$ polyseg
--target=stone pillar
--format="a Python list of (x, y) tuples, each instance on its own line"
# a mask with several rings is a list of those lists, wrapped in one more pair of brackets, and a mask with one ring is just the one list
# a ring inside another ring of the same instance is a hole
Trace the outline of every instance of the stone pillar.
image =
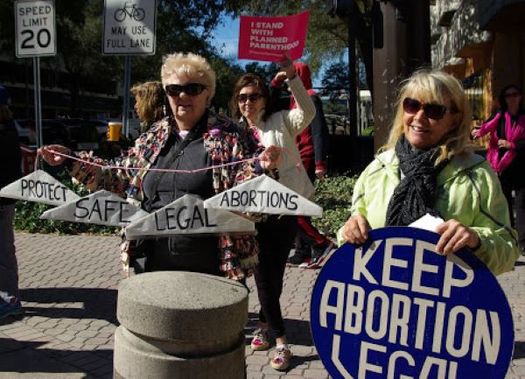
[(244, 286), (233, 281), (215, 276), (186, 272), (166, 272), (143, 273), (120, 283), (117, 306), (117, 317), (121, 325), (115, 331), (114, 360), (114, 378), (189, 378), (196, 379), (217, 377), (230, 379), (245, 378), (245, 352), (243, 331), (247, 321), (248, 309), (248, 291)]

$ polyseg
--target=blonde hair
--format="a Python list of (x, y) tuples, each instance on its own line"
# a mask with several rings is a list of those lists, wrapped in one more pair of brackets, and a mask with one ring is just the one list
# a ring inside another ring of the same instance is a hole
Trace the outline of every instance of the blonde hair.
[(151, 81), (149, 82), (140, 83), (133, 86), (130, 91), (135, 98), (137, 113), (140, 120), (145, 122), (149, 127), (152, 123), (161, 119), (164, 117), (165, 95), (161, 81)]
[(455, 77), (442, 71), (436, 70), (420, 70), (415, 72), (412, 76), (403, 82), (398, 99), (396, 103), (396, 112), (387, 143), (383, 146), (382, 150), (393, 149), (404, 131), (403, 116), (404, 114), (402, 102), (407, 97), (415, 98), (426, 103), (433, 103), (446, 104), (446, 99), (450, 99), (451, 108), (447, 111), (453, 112), (456, 119), (456, 125), (445, 135), (443, 140), (439, 144), (441, 153), (436, 163), (438, 163), (444, 159), (470, 151), (472, 147), (470, 137), (470, 131), (472, 115), (468, 99), (461, 84)]
[(191, 53), (174, 53), (164, 57), (161, 72), (161, 79), (164, 88), (168, 84), (167, 80), (171, 75), (175, 74), (179, 76), (183, 75), (200, 77), (202, 84), (206, 85), (210, 95), (208, 100), (210, 101), (215, 94), (216, 84), (216, 74), (206, 59), (199, 55)]

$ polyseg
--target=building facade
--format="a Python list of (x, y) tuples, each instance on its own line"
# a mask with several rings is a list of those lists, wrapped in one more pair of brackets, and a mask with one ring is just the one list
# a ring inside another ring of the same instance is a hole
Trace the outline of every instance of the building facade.
[(480, 123), (498, 106), (497, 97), (502, 88), (509, 84), (515, 84), (524, 89), (525, 84), (525, 30), (522, 25), (525, 14), (525, 0), (435, 0), (430, 7), (431, 23), (432, 63), (433, 67), (444, 69), (462, 80), (471, 101), (475, 122)]

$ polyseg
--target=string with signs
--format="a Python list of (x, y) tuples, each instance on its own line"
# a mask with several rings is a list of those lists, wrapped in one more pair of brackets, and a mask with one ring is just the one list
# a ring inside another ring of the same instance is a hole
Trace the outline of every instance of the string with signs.
[(311, 303), (311, 325), (314, 342), (323, 363), (333, 378), (401, 377), (406, 378), (504, 378), (511, 362), (514, 340), (512, 314), (504, 293), (494, 275), (467, 249), (444, 257), (435, 251), (440, 236), (436, 233), (411, 227), (392, 227), (372, 230), (366, 243), (361, 246), (347, 244), (336, 251), (322, 269), (314, 286)]
[[(259, 176), (221, 193), (205, 201), (188, 195), (150, 215), (141, 209), (133, 206), (116, 194), (103, 190), (81, 198), (49, 174), (42, 170), (38, 170), (0, 189), (0, 196), (58, 206), (43, 213), (40, 218), (45, 219), (115, 226), (129, 226), (130, 238), (145, 238), (153, 236), (179, 234), (203, 234), (231, 232), (254, 232), (253, 222), (227, 211), (290, 215), (322, 216), (322, 208), (266, 175)], [(82, 160), (53, 150), (48, 150), (55, 154), (103, 168), (118, 169), (134, 169), (118, 166), (107, 166)], [(167, 169), (163, 171), (191, 174), (195, 172), (228, 166), (230, 163), (193, 170), (173, 170)], [(259, 158), (252, 158), (244, 161), (250, 161)], [(239, 161), (230, 164), (243, 163)]]

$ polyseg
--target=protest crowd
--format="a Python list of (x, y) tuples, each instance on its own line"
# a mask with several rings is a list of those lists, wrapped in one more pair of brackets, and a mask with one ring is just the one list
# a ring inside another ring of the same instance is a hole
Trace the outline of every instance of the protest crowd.
[[(106, 225), (120, 226), (120, 248), (114, 255), (123, 265), (127, 277), (162, 271), (184, 271), (228, 278), (247, 287), (247, 279), (254, 280), (259, 304), (257, 329), (245, 344), (254, 351), (271, 351), (267, 358), (272, 369), (285, 372), (293, 368), (294, 350), (288, 339), (281, 300), (287, 266), (299, 269), (323, 269), (344, 254), (355, 254), (356, 263), (343, 276), (390, 288), (407, 290), (395, 272), (412, 269), (416, 292), (449, 297), (451, 288), (463, 288), (477, 279), (454, 256), (468, 253), (482, 262), (484, 275), (496, 276), (513, 270), (525, 247), (524, 179), (525, 113), (521, 88), (511, 83), (501, 91), (498, 110), (476, 130), (472, 131), (472, 111), (463, 85), (452, 75), (440, 70), (420, 69), (411, 74), (400, 86), (387, 142), (357, 178), (347, 219), (334, 237), (321, 233), (311, 222), (315, 212), (303, 205), (314, 202), (315, 184), (328, 176), (329, 135), (321, 97), (313, 89), (310, 67), (289, 54), (299, 43), (266, 33), (250, 41), (250, 48), (275, 50), (278, 69), (270, 82), (252, 72), (237, 77), (229, 103), (229, 115), (216, 112), (211, 105), (217, 90), (217, 75), (210, 60), (193, 52), (174, 52), (165, 56), (157, 78), (134, 86), (131, 90), (142, 131), (130, 145), (104, 157), (58, 144), (40, 146), (37, 156), (48, 169), (61, 171), (89, 193), (107, 196), (103, 206), (69, 193), (69, 189), (47, 179), (22, 177), (17, 131), (9, 106), (10, 93), (0, 85), (0, 154), (5, 165), (0, 172), (0, 189), (22, 180), (22, 198), (4, 192), (0, 198), (0, 319), (8, 322), (24, 315), (24, 298), (20, 295), (13, 223), (16, 199), (47, 199), (48, 204), (62, 205), (76, 202), (76, 207), (49, 212), (69, 220), (102, 218)], [(356, 288), (339, 278), (327, 283), (320, 298), (320, 326), (335, 325), (333, 349), (341, 339), (361, 328), (376, 339), (389, 338), (396, 343), (409, 346), (402, 313), (413, 304), (385, 291), (378, 301), (398, 306), (399, 314), (392, 310), (388, 316), (394, 331), (387, 338), (364, 319), (355, 322), (348, 316), (366, 313), (376, 304)], [(434, 243), (426, 242), (441, 259), (439, 269), (416, 255), (393, 257), (394, 245), (409, 246), (409, 236), (392, 241), (388, 263), (385, 257), (381, 279), (376, 279), (371, 268), (377, 248), (371, 237), (380, 228), (411, 226), (433, 232)], [(458, 306), (454, 311), (466, 315), (462, 326), (467, 334), (469, 318), (475, 318), (468, 354), (479, 362), (479, 350), (485, 349), (487, 360), (493, 363), (486, 324), (498, 325), (489, 310), (465, 311)], [(229, 229), (206, 203), (222, 193), (221, 203), (237, 223)], [(458, 349), (441, 323), (435, 321), (447, 341), (442, 347), (451, 357), (467, 356), (467, 349)], [(415, 299), (420, 316), (435, 306), (436, 320), (446, 303), (422, 298)], [(474, 151), (472, 141), (489, 134), (486, 159)], [(424, 316), (410, 345), (416, 350), (423, 348)], [(435, 290), (424, 279), (440, 272), (446, 279), (441, 290)], [(243, 190), (244, 186), (262, 177), (271, 184)], [(339, 299), (363, 299), (338, 310)], [(283, 106), (276, 101), (289, 91), (289, 102)], [(441, 349), (441, 334), (430, 349)], [(351, 252), (335, 249), (344, 245), (356, 248)], [(368, 362), (369, 371), (379, 373), (379, 368)], [(272, 25), (260, 24), (260, 30), (272, 29)], [(447, 370), (456, 370), (452, 358)], [(406, 353), (408, 363), (417, 356)], [(422, 370), (430, 370), (426, 359)], [(288, 192), (278, 193), (281, 184)], [(458, 321), (449, 315), (448, 324)], [(151, 216), (155, 224), (144, 221)], [(114, 214), (118, 222), (110, 223)]]

